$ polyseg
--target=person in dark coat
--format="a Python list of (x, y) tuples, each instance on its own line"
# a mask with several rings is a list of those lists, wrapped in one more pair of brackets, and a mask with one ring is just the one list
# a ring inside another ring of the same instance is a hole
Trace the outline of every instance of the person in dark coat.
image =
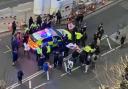
[(56, 68), (58, 64), (59, 56), (59, 52), (56, 51), (54, 54), (54, 68)]
[(15, 48), (12, 52), (13, 59), (12, 62), (13, 62), (12, 65), (14, 66), (16, 63), (18, 59), (18, 50)]
[(52, 25), (51, 19), (49, 19), (48, 18), (47, 23), (46, 27), (48, 28), (51, 28), (51, 23)]
[(33, 18), (31, 16), (29, 19), (29, 30), (33, 22)]
[(22, 81), (24, 74), (22, 70), (19, 70), (17, 73), (18, 82), (21, 83), (22, 83)]
[(58, 12), (56, 14), (57, 18), (57, 22), (56, 23), (60, 24), (61, 22), (61, 17), (62, 19), (61, 13), (58, 9)]
[(66, 46), (69, 42), (67, 33), (63, 38), (64, 43)]
[(14, 20), (12, 23), (12, 28), (13, 32), (12, 30), (12, 35), (14, 35), (16, 31), (16, 26), (17, 28), (16, 23)]
[(85, 22), (84, 26), (82, 26), (80, 31), (82, 35), (85, 31), (86, 33), (87, 27)]
[(97, 41), (98, 36), (96, 32), (93, 36), (94, 43), (95, 43), (96, 45)]
[(41, 55), (38, 61), (38, 65), (39, 69), (42, 69), (43, 67), (43, 65), (46, 60), (45, 56), (43, 55)]
[(80, 25), (83, 21), (84, 15), (81, 11), (79, 15), (80, 23)]
[(47, 26), (47, 20), (45, 19), (42, 24), (41, 29), (45, 29)]
[(124, 44), (126, 37), (127, 36), (122, 36), (120, 40), (121, 46)]
[(86, 60), (84, 60), (86, 56), (84, 51), (83, 50), (80, 54), (79, 58), (80, 64), (82, 67), (84, 65), (85, 61)]
[(58, 65), (61, 70), (63, 62), (63, 57), (61, 53), (59, 53), (59, 59), (58, 57), (59, 61), (58, 59)]
[(100, 23), (98, 27), (98, 31), (100, 31), (103, 27), (103, 23)]
[(16, 35), (12, 37), (11, 40), (12, 51), (16, 50), (14, 49), (18, 50), (19, 46), (18, 48), (18, 42), (16, 38)]
[(40, 15), (37, 17), (37, 26), (38, 24), (40, 28), (41, 27), (42, 21), (42, 19)]
[(100, 39), (101, 39), (104, 33), (103, 24), (102, 22), (98, 27), (98, 31), (97, 34)]

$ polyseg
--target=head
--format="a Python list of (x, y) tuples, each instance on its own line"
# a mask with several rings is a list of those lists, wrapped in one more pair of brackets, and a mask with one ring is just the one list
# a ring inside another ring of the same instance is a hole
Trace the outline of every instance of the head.
[(16, 24), (15, 20), (14, 19), (13, 24)]
[(30, 19), (33, 19), (31, 15)]
[(103, 26), (103, 23), (101, 21), (100, 26)]

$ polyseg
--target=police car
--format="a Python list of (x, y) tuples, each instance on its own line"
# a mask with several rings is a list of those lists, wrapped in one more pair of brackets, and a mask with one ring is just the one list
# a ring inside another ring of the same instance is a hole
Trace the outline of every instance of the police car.
[(46, 28), (44, 29), (34, 33), (31, 35), (30, 36), (28, 40), (28, 45), (29, 45), (31, 49), (36, 50), (36, 48), (40, 47), (38, 46), (48, 45), (52, 47), (56, 47), (58, 44), (58, 43), (62, 42), (62, 37), (65, 32), (66, 35), (64, 28), (63, 30), (61, 29), (62, 30), (57, 29), (59, 30), (54, 29), (54, 30), (51, 28)]

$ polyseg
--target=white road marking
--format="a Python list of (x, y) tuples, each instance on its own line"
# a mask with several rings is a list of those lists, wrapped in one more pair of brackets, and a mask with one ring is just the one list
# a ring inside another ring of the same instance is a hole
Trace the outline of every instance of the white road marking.
[[(43, 71), (39, 71), (34, 74), (24, 79), (23, 79), (22, 83), (24, 83), (38, 76), (43, 73), (45, 72)], [(17, 83), (14, 84), (6, 88), (7, 89), (12, 89), (17, 87), (21, 85), (17, 82)]]
[(2, 52), (6, 54), (7, 53), (12, 51), (10, 50), (6, 50), (8, 51)]
[(32, 89), (37, 89), (49, 83), (43, 83), (39, 85)]
[(107, 35), (105, 35), (100, 39), (103, 40), (109, 36)]
[[(40, 71), (38, 72), (37, 72), (34, 74), (24, 79), (23, 78), (23, 83), (24, 83), (38, 76), (43, 73), (44, 73), (44, 71)], [(101, 55), (102, 57), (114, 51), (115, 50), (120, 48), (122, 46), (117, 46), (117, 47), (105, 53), (104, 53)], [(16, 83), (14, 84), (11, 86), (10, 86), (7, 88), (5, 89), (12, 89), (19, 86), (21, 84)], [(36, 89), (47, 84), (48, 83), (44, 83), (40, 85), (35, 87), (35, 88), (32, 89)], [(62, 74), (61, 73), (60, 77), (63, 77), (68, 74), (66, 73)], [(80, 66), (77, 67), (71, 70), (74, 71), (80, 68)], [(102, 38), (105, 39), (107, 37)]]
[[(74, 71), (80, 68), (80, 66), (77, 67), (72, 69), (72, 71)], [(61, 73), (60, 77), (63, 77), (68, 74), (66, 73), (62, 74)]]
[(128, 60), (128, 56), (126, 54), (126, 60)]
[(33, 88), (32, 87), (32, 83), (30, 79), (29, 81), (29, 89)]
[[(32, 89), (37, 89), (49, 83), (43, 83), (39, 85)], [(77, 67), (72, 69), (72, 72), (80, 68), (80, 66)], [(68, 74), (66, 73), (62, 74), (61, 73), (60, 77), (63, 77)]]
[(107, 41), (110, 49), (111, 51), (112, 47), (108, 38), (107, 39)]
[(10, 51), (11, 49), (7, 44), (6, 46)]
[(2, 53), (6, 53), (5, 54), (11, 51), (11, 49), (7, 44), (6, 47), (8, 50)]
[(119, 46), (115, 48), (105, 53), (104, 53), (101, 55), (102, 57), (116, 50), (117, 49), (118, 49), (122, 46)]

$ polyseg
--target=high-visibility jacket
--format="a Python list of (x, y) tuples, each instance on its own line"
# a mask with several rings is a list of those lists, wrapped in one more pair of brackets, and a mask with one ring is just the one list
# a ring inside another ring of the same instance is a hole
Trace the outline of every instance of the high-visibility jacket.
[(89, 52), (93, 52), (95, 50), (93, 49), (88, 45), (84, 47), (83, 50), (88, 53)]
[(47, 46), (47, 53), (50, 53), (51, 51), (51, 47), (49, 46)]
[(62, 31), (64, 32), (62, 33), (67, 34), (68, 38), (68, 40), (72, 40), (72, 34), (68, 31), (66, 29)]
[(39, 47), (35, 50), (37, 50), (37, 54), (43, 55), (42, 54), (42, 48)]
[(78, 40), (80, 40), (83, 36), (81, 33), (77, 32), (75, 32), (76, 38)]
[(36, 43), (39, 45), (42, 45), (43, 44), (42, 40), (38, 40)]
[(27, 28), (29, 27), (25, 28), (25, 33), (31, 29)]
[(36, 29), (38, 27), (36, 23), (33, 23), (30, 28), (32, 29)]
[(53, 45), (53, 41), (49, 41), (51, 42), (48, 42), (48, 45), (52, 46)]

